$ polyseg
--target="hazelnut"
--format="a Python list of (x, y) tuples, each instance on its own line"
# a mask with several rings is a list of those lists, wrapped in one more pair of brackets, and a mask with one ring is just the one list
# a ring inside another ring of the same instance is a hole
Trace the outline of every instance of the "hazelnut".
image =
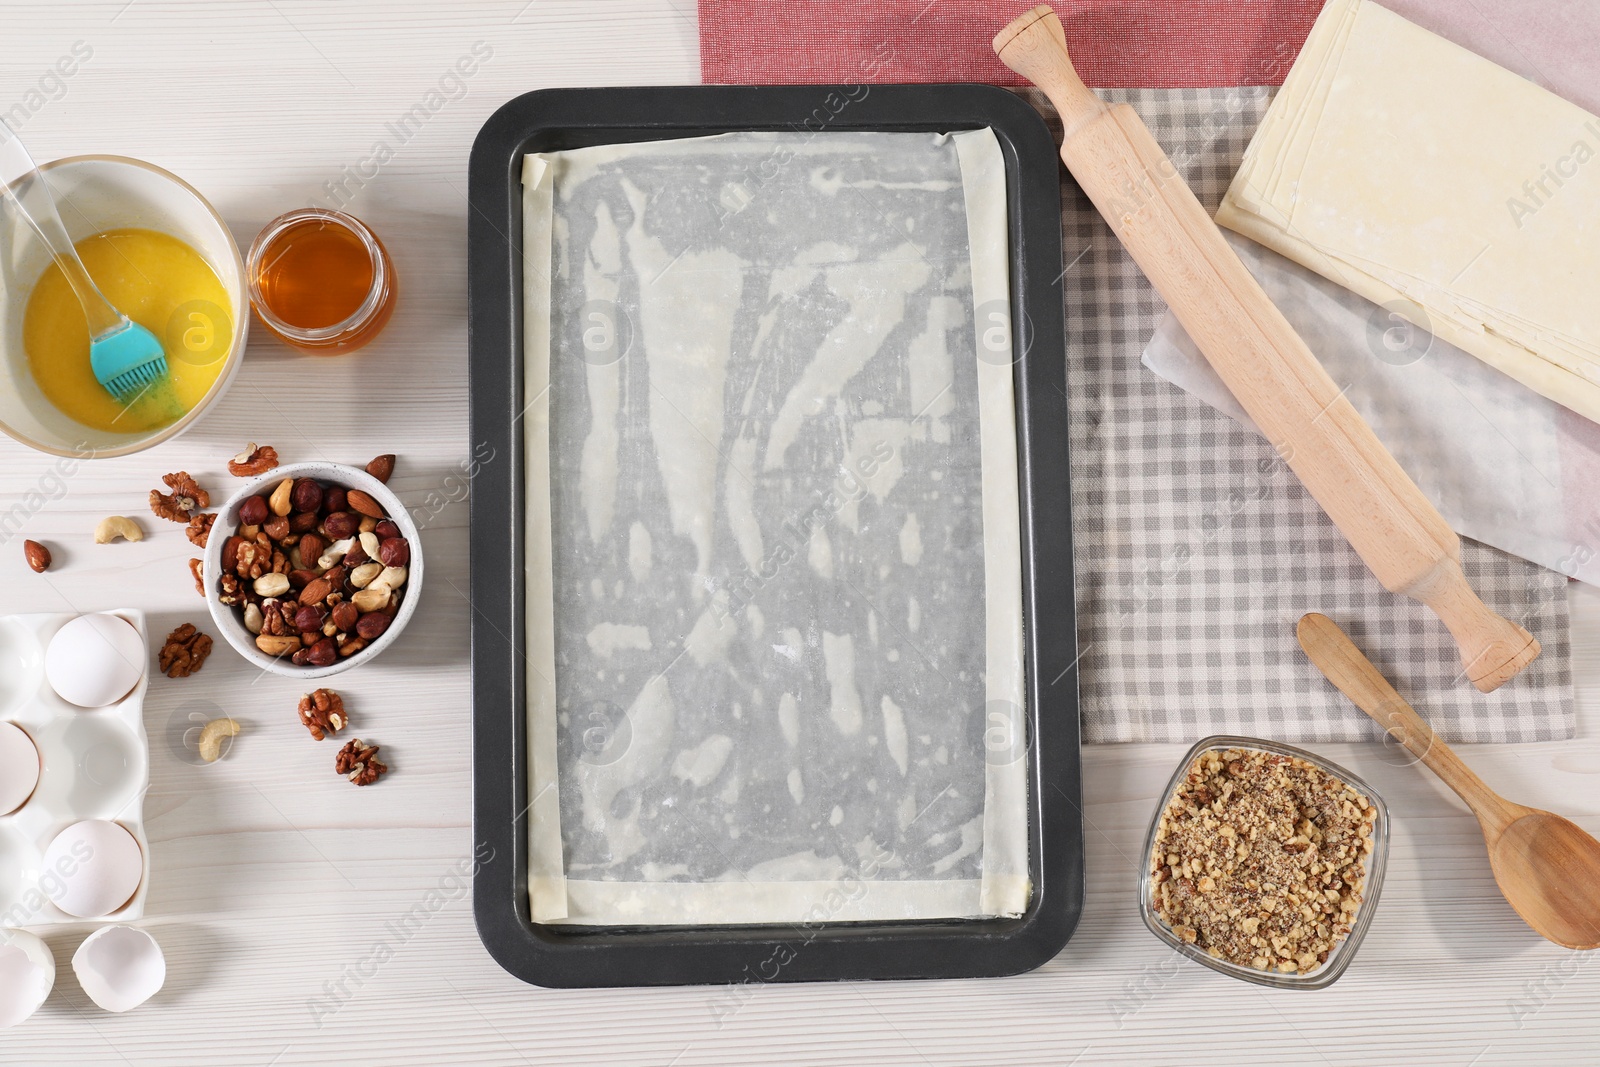
[(305, 663), (317, 667), (327, 666), (336, 661), (338, 649), (336, 643), (332, 638), (323, 637), (307, 649)]
[(323, 489), (318, 482), (310, 478), (302, 478), (294, 481), (290, 498), (293, 510), (301, 512), (314, 512), (318, 510), (323, 498)]
[(409, 562), (410, 558), (409, 545), (406, 539), (402, 537), (393, 537), (382, 541), (380, 545), (379, 560), (387, 567), (405, 567)]
[(294, 616), (294, 627), (303, 633), (316, 631), (320, 631), (323, 624), (325, 613), (321, 606), (316, 604), (300, 606)]
[(323, 532), (332, 540), (336, 541), (354, 537), (358, 531), (359, 517), (348, 511), (339, 511), (328, 514), (323, 521)]
[(401, 530), (392, 519), (382, 519), (375, 527), (373, 531), (381, 541), (396, 537), (402, 536)]
[(266, 499), (260, 496), (252, 496), (245, 499), (241, 504), (239, 510), (239, 520), (242, 525), (256, 526), (266, 522), (269, 515), (269, 507)]
[(344, 557), (345, 565), (354, 568), (372, 562), (359, 538), (352, 542)]
[(331, 485), (325, 488), (322, 504), (322, 510), (329, 513), (346, 511), (348, 508), (347, 491), (341, 486)]
[(315, 530), (320, 522), (320, 515), (315, 512), (297, 512), (290, 516), (290, 529), (293, 533), (302, 534)]
[(356, 629), (358, 636), (363, 639), (370, 641), (382, 635), (389, 627), (392, 621), (392, 617), (381, 612), (372, 612), (360, 617)]
[(311, 582), (317, 578), (316, 571), (307, 569), (296, 569), (290, 571), (288, 576), (291, 589), (302, 590)]
[(333, 607), (331, 615), (331, 619), (337, 630), (347, 632), (356, 627), (360, 617), (360, 611), (354, 603), (347, 601), (343, 601)]

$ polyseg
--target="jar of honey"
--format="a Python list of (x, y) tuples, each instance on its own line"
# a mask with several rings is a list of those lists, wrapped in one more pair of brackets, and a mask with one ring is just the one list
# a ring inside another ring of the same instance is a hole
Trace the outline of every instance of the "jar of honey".
[(262, 323), (287, 344), (309, 353), (333, 355), (354, 351), (374, 339), (392, 315), (397, 289), (396, 271), (386, 249), (369, 228), (353, 216), (334, 210), (307, 208), (286, 213), (269, 223), (258, 235), (249, 250), (247, 268), (251, 303)]

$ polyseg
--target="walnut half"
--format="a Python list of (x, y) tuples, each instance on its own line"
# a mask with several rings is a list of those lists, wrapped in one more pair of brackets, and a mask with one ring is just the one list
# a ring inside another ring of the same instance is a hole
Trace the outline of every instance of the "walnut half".
[(228, 469), (231, 474), (238, 477), (250, 477), (258, 475), (275, 468), (280, 464), (276, 450), (270, 446), (258, 446), (253, 442), (228, 462)]
[(301, 697), (298, 706), (299, 720), (306, 726), (315, 740), (323, 740), (328, 734), (338, 732), (346, 725), (347, 720), (342, 699), (337, 692), (326, 688), (320, 688)]
[(169, 634), (158, 656), (158, 667), (170, 678), (186, 677), (201, 669), (213, 646), (213, 638), (197, 630), (193, 624), (184, 623)]
[(187, 523), (199, 512), (210, 506), (209, 495), (185, 470), (164, 475), (162, 479), (172, 492), (166, 495), (157, 490), (150, 490), (149, 505), (153, 513), (160, 517), (178, 522)]
[(370, 785), (388, 770), (388, 766), (375, 758), (380, 746), (366, 744), (358, 738), (347, 743), (336, 756), (336, 771), (358, 786)]

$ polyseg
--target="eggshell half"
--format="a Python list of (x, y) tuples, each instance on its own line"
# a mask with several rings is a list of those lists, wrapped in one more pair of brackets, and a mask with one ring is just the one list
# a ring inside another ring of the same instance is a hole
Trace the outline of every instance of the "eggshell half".
[(41, 884), (49, 898), (62, 912), (82, 918), (104, 916), (122, 907), (137, 891), (143, 875), (143, 856), (137, 841), (125, 828), (116, 823), (100, 820), (87, 820), (68, 827), (59, 833), (45, 851)]
[(0, 1029), (10, 1028), (27, 1019), (44, 1003), (53, 987), (56, 973), (55, 961), (47, 945), (36, 935), (20, 930), (0, 930)]
[(114, 925), (101, 928), (84, 940), (72, 958), (73, 969), (85, 993), (100, 1007), (111, 1012), (125, 1012), (142, 1004), (163, 987), (166, 974), (164, 955), (153, 937), (143, 930), (127, 926)]
[(117, 616), (103, 613), (80, 616), (67, 623), (51, 639), (45, 655), (45, 671), (52, 687), (61, 698), (80, 707), (102, 707), (116, 702), (128, 694), (144, 675), (146, 650), (141, 635), (129, 622)]
[(41, 765), (39, 750), (27, 733), (12, 723), (0, 721), (0, 815), (7, 815), (17, 810), (32, 794), (39, 780)]

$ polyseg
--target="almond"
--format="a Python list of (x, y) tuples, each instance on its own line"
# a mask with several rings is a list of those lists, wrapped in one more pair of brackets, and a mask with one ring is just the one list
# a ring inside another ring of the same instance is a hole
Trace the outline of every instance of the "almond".
[(393, 454), (385, 454), (376, 457), (366, 465), (366, 472), (382, 483), (387, 483), (392, 475), (397, 457)]
[(365, 516), (376, 519), (381, 519), (385, 517), (385, 513), (381, 506), (369, 495), (359, 490), (352, 489), (347, 491), (347, 498), (348, 506), (353, 510)]
[(52, 556), (48, 548), (35, 540), (25, 540), (23, 548), (25, 559), (29, 567), (37, 573), (42, 573), (50, 567), (52, 560)]
[(309, 582), (302, 590), (299, 597), (299, 602), (303, 605), (311, 605), (321, 603), (333, 590), (333, 586), (327, 577), (320, 577)]

